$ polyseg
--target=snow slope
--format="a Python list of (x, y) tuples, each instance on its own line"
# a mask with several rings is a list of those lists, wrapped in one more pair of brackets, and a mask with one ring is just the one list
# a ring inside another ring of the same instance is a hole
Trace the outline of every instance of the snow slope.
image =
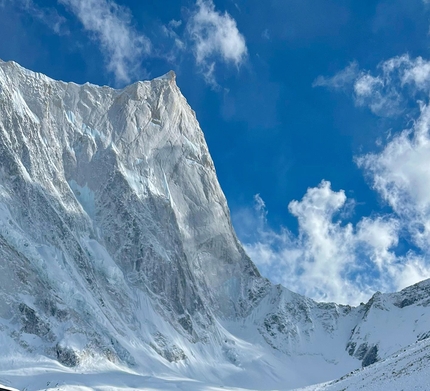
[(304, 388), (300, 388), (300, 391), (356, 391), (360, 390), (373, 391), (426, 391), (430, 389), (430, 340), (424, 340), (416, 343), (403, 349), (384, 360), (368, 367), (356, 370), (345, 376), (337, 380), (327, 383)]
[(85, 84), (64, 83), (27, 70), (14, 63), (0, 62), (0, 347), (0, 382), (30, 391), (58, 383), (90, 388), (143, 386), (155, 389), (182, 387), (186, 389), (211, 389), (209, 385), (255, 389), (288, 389), (335, 379), (362, 366), (384, 359), (399, 349), (429, 337), (429, 280), (395, 294), (377, 294), (366, 304), (355, 308), (329, 303), (317, 303), (263, 279), (237, 239), (231, 224), (227, 203), (217, 180), (215, 169), (196, 117), (177, 87), (173, 72), (151, 81), (135, 83), (121, 90)]
[[(24, 365), (21, 369), (3, 373), (1, 379), (4, 383), (4, 375), (8, 378), (7, 383), (13, 383), (16, 388), (11, 388), (0, 385), (0, 389), (4, 388), (8, 391), (27, 390), (85, 391), (90, 390), (110, 391), (151, 390), (215, 391), (228, 390), (235, 391), (246, 390), (242, 388), (213, 385), (183, 377), (142, 375), (131, 371), (120, 371), (116, 368), (101, 368), (85, 373), (55, 365), (48, 367), (38, 368), (32, 363), (30, 368)], [(293, 390), (291, 391), (357, 391), (361, 390), (372, 391), (426, 391), (430, 389), (430, 378), (428, 369), (430, 365), (430, 341), (425, 339), (403, 349), (384, 360), (362, 369), (358, 369), (334, 381)], [(289, 388), (279, 388), (278, 390), (288, 391)]]

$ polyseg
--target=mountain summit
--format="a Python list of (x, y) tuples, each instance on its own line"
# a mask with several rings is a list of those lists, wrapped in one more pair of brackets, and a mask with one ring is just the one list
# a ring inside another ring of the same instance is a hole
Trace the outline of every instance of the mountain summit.
[[(241, 246), (232, 227), (227, 202), (218, 183), (213, 162), (195, 115), (176, 85), (174, 72), (147, 82), (138, 82), (120, 90), (104, 87), (61, 82), (27, 70), (12, 62), (0, 62), (0, 346), (0, 380), (15, 386), (25, 383), (23, 372), (30, 371), (34, 376), (26, 389), (46, 389), (62, 373), (116, 373), (111, 384), (120, 379), (131, 387), (138, 376), (142, 388), (150, 379), (194, 379), (193, 388), (213, 384), (260, 389), (297, 387), (334, 379), (363, 366), (369, 366), (412, 344), (430, 338), (430, 281), (425, 281), (396, 294), (375, 294), (369, 302), (356, 308), (328, 303), (319, 303), (272, 284), (260, 274)], [(168, 389), (167, 383), (154, 383), (153, 388)], [(82, 384), (75, 378), (62, 383)]]

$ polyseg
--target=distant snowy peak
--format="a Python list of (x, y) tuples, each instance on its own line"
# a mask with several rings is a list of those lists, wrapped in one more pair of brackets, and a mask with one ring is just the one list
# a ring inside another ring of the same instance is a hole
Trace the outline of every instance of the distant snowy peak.
[(375, 293), (368, 303), (362, 306), (362, 317), (353, 330), (347, 348), (349, 354), (363, 361), (363, 366), (369, 365), (382, 358), (387, 357), (398, 350), (413, 343), (430, 337), (430, 323), (426, 321), (430, 315), (430, 280), (426, 280), (404, 289), (398, 293), (387, 294)]

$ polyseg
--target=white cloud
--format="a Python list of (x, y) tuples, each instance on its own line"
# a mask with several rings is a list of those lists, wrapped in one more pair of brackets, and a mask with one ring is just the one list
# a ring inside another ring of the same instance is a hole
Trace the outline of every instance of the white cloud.
[(405, 287), (413, 285), (417, 282), (430, 277), (430, 268), (427, 262), (422, 258), (411, 253), (406, 256), (406, 262), (404, 262), (404, 266), (402, 265), (393, 265), (391, 273), (398, 289), (402, 289)]
[(391, 138), (380, 153), (367, 154), (356, 159), (359, 166), (363, 168), (370, 179), (374, 188), (402, 219), (403, 222), (408, 222), (408, 229), (419, 246), (423, 249), (428, 247), (430, 243), (430, 206), (430, 109), (428, 104), (430, 89), (430, 62), (420, 57), (414, 59), (406, 54), (385, 61), (378, 65), (379, 74), (373, 77), (369, 72), (357, 71), (352, 83), (356, 102), (361, 105), (367, 105), (375, 114), (384, 115), (397, 112), (402, 104), (407, 119), (413, 118), (410, 113), (414, 114), (418, 106), (420, 110), (418, 118), (414, 120), (412, 128), (407, 129)]
[(313, 87), (326, 87), (334, 89), (342, 89), (346, 87), (351, 85), (358, 76), (359, 74), (359, 68), (357, 62), (352, 62), (345, 68), (341, 71), (336, 74), (332, 77), (319, 76), (313, 83)]
[(385, 267), (392, 265), (396, 260), (395, 254), (389, 250), (398, 245), (398, 233), (400, 229), (399, 221), (393, 218), (388, 218), (378, 217), (374, 219), (364, 217), (357, 225), (356, 237), (357, 243), (358, 243), (366, 248), (370, 259), (377, 268), (379, 272), (383, 272)]
[(319, 86), (335, 89), (350, 90), (357, 106), (368, 106), (374, 114), (384, 117), (397, 116), (404, 112), (406, 106), (409, 99), (413, 98), (418, 93), (423, 92), (430, 93), (430, 61), (426, 61), (421, 56), (412, 60), (408, 54), (404, 55), (395, 57), (380, 63), (378, 66), (378, 74), (374, 76), (367, 71), (359, 70), (358, 64), (354, 62), (330, 78), (319, 76), (313, 84), (314, 87)]
[(215, 63), (214, 61), (209, 63), (205, 63), (204, 67), (202, 67), (201, 71), (204, 78), (207, 84), (211, 85), (213, 87), (218, 88), (219, 86), (217, 82), (216, 83), (215, 72)]
[(383, 78), (379, 77), (374, 77), (368, 74), (363, 74), (356, 79), (353, 86), (355, 102), (357, 106), (368, 106), (373, 113), (379, 116), (384, 117), (396, 116), (402, 112), (401, 106), (402, 102), (401, 96), (395, 89), (391, 88)]
[[(192, 56), (206, 82), (214, 87), (219, 87), (216, 78), (216, 72), (220, 63), (230, 64), (238, 68), (245, 60), (247, 56), (247, 48), (244, 36), (239, 32), (236, 21), (229, 13), (216, 10), (212, 0), (196, 0), (195, 7), (184, 21), (174, 19), (164, 25), (158, 24), (159, 34), (157, 38), (157, 46), (153, 47), (149, 38), (135, 28), (132, 23), (132, 15), (129, 9), (116, 3), (115, 0), (57, 0), (58, 3), (64, 5), (68, 11), (74, 14), (81, 23), (92, 39), (98, 42), (106, 63), (107, 70), (114, 75), (116, 82), (120, 85), (128, 83), (137, 78), (148, 77), (142, 64), (143, 59), (150, 57), (167, 60), (176, 68), (186, 56)], [(67, 19), (61, 15), (53, 8), (39, 7), (34, 0), (0, 0), (0, 6), (11, 3), (48, 26), (60, 35), (69, 33)]]
[(377, 89), (381, 88), (384, 84), (380, 77), (372, 77), (371, 75), (365, 74), (355, 80), (354, 89), (355, 94), (359, 97), (368, 97), (373, 95)]
[(405, 223), (416, 245), (430, 254), (430, 146), (430, 138), (429, 134), (430, 120), (430, 106), (421, 106), (421, 116), (416, 121), (412, 129), (405, 130), (393, 138), (380, 153), (364, 155), (357, 159), (358, 165), (363, 168), (369, 177), (374, 188), (402, 219)]
[(149, 39), (137, 32), (131, 25), (131, 14), (127, 8), (119, 6), (115, 2), (107, 0), (57, 0), (69, 8), (78, 18), (86, 30), (94, 34), (94, 37), (100, 42), (103, 53), (107, 61), (107, 69), (114, 74), (118, 83), (128, 83), (133, 77), (137, 75), (143, 56), (148, 55), (151, 47)]
[(407, 83), (414, 84), (417, 89), (429, 91), (430, 87), (430, 62), (418, 57), (414, 60), (410, 60), (408, 56), (404, 56), (407, 66), (404, 71), (402, 77), (402, 82), (403, 84)]
[(197, 0), (196, 4), (197, 9), (191, 16), (187, 23), (187, 28), (190, 38), (193, 43), (195, 58), (197, 63), (201, 68), (207, 82), (212, 84), (216, 83), (214, 73), (216, 61), (220, 60), (226, 63), (231, 63), (238, 66), (243, 62), (247, 55), (247, 49), (244, 37), (239, 31), (235, 20), (226, 12), (222, 14), (216, 10), (212, 0)]
[(429, 132), (430, 124), (430, 107), (421, 98), (427, 101), (430, 90), (430, 62), (420, 57), (412, 59), (407, 55), (403, 55), (388, 60), (381, 64), (382, 73), (392, 89), (401, 92), (404, 100), (414, 101), (419, 97), (416, 103), (420, 109), (420, 114), (413, 124), (412, 129), (407, 129), (396, 135), (387, 143), (381, 152), (368, 154), (357, 158), (358, 165), (363, 168), (370, 179), (373, 187), (392, 208), (402, 221), (413, 241), (424, 252), (430, 256), (430, 136)]
[(170, 21), (168, 25), (169, 25), (169, 27), (173, 28), (177, 28), (181, 26), (182, 25), (182, 21), (180, 20), (174, 20), (174, 19)]
[(299, 231), (297, 237), (283, 227), (277, 232), (269, 227), (266, 217), (267, 213), (263, 200), (256, 195), (254, 210), (243, 210), (234, 215), (235, 225), (244, 241), (245, 249), (264, 275), (276, 283), (281, 283), (288, 288), (318, 300), (355, 304), (366, 300), (377, 290), (388, 291), (397, 290), (430, 276), (429, 269), (422, 258), (412, 253), (397, 257), (395, 252), (401, 230), (401, 222), (397, 217), (389, 216), (364, 217), (355, 225), (343, 221), (343, 210), (350, 205), (343, 191), (333, 191), (329, 182), (323, 180), (318, 187), (309, 189), (301, 201), (292, 201), (289, 205), (290, 212), (298, 219)]
[(174, 44), (174, 48), (169, 51), (171, 52), (163, 55), (170, 58), (172, 62), (177, 59), (177, 51), (182, 51), (186, 49), (186, 43), (175, 30), (179, 28), (182, 24), (181, 20), (172, 20), (166, 25), (160, 26), (165, 36), (173, 40)]

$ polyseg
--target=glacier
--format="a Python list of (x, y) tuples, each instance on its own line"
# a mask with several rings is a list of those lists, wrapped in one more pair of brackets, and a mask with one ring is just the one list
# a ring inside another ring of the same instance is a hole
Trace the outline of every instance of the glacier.
[[(0, 384), (22, 390), (156, 389), (211, 390), (221, 389), (284, 390), (335, 380), (349, 374), (343, 383), (325, 383), (308, 389), (335, 390), (341, 384), (360, 389), (356, 377), (375, 368), (429, 361), (424, 354), (430, 335), (430, 279), (396, 293), (374, 295), (368, 303), (355, 307), (314, 301), (264, 279), (243, 249), (232, 227), (228, 205), (217, 179), (215, 168), (196, 116), (177, 86), (173, 72), (149, 81), (140, 81), (122, 89), (62, 82), (25, 69), (13, 62), (0, 62)], [(424, 372), (418, 369), (410, 376), (422, 376)]]

